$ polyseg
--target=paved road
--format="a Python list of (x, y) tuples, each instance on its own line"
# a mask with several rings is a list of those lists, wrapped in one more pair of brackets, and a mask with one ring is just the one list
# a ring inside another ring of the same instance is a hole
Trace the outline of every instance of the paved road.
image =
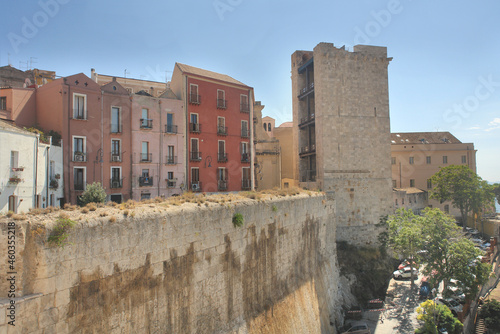
[[(421, 302), (418, 298), (418, 294), (416, 289), (411, 294), (411, 284), (410, 280), (399, 280), (391, 279), (387, 292), (385, 308), (388, 310), (381, 312), (364, 312), (364, 320), (370, 327), (373, 334), (407, 334), (414, 333), (419, 326), (417, 318), (417, 308)], [(420, 284), (420, 279), (423, 275), (419, 275), (419, 279), (414, 282), (417, 288)]]

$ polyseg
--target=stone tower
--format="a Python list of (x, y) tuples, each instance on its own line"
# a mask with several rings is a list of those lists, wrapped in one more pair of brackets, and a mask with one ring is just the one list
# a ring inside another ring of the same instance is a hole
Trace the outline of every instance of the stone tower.
[(337, 241), (344, 240), (356, 245), (364, 245), (376, 242), (377, 234), (375, 224), (379, 222), (380, 217), (392, 213), (392, 200), (389, 102), (388, 95), (388, 65), (392, 58), (387, 58), (387, 47), (357, 45), (352, 52), (336, 47), (331, 43), (320, 43), (311, 51), (296, 51), (292, 56), (292, 88), (293, 96), (294, 148), (299, 157), (296, 167), (300, 185), (309, 189), (320, 189), (333, 195), (336, 201), (337, 227)]

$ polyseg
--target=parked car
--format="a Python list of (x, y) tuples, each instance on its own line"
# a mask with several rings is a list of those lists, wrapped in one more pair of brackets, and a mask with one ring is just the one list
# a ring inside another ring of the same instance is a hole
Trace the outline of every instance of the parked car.
[(435, 300), (436, 304), (440, 304), (445, 305), (449, 308), (454, 316), (458, 316), (456, 315), (460, 312), (462, 312), (463, 308), (461, 304), (460, 304), (455, 300), (451, 298), (445, 298), (447, 299), (441, 298), (436, 298)]
[(371, 331), (367, 324), (363, 322), (355, 322), (350, 325), (351, 327), (346, 331), (341, 333), (344, 334), (371, 334)]
[[(406, 267), (402, 269), (399, 269), (393, 272), (393, 277), (396, 279), (411, 278), (411, 269), (410, 267)], [(418, 275), (418, 269), (414, 268), (413, 269), (413, 272), (415, 279)]]

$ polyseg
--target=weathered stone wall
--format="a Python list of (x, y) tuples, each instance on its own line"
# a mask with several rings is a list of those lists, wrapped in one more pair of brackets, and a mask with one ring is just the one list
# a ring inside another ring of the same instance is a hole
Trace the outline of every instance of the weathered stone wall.
[[(310, 193), (261, 201), (247, 200), (229, 203), (187, 203), (179, 206), (145, 205), (135, 208), (125, 217), (120, 209), (107, 207), (97, 211), (93, 217), (76, 213), (71, 218), (80, 221), (69, 233), (68, 243), (65, 247), (50, 246), (46, 241), (57, 215), (49, 223), (44, 216), (29, 217), (29, 221), (15, 221), (18, 245), (16, 252), (18, 270), (16, 278), (17, 292), (15, 318), (16, 327), (9, 326), (6, 274), (4, 255), (7, 248), (6, 225), (14, 220), (1, 220), (0, 253), (2, 257), (0, 282), (0, 333), (90, 333), (94, 332), (113, 333), (335, 333), (334, 324), (339, 318), (339, 307), (335, 300), (338, 293), (338, 270), (336, 264), (334, 201), (323, 194)], [(235, 228), (232, 223), (234, 213), (241, 213), (245, 220), (243, 228)], [(107, 216), (99, 217), (105, 211)]]

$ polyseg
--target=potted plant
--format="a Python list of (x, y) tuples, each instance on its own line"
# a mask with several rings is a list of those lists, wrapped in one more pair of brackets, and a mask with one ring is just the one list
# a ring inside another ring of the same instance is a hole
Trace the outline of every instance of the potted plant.
[(9, 180), (9, 182), (14, 183), (19, 183), (21, 180), (21, 178), (17, 177), (10, 177)]
[(60, 179), (60, 174), (58, 173), (59, 174), (55, 174), (55, 179)]
[(56, 179), (52, 179), (50, 182), (50, 188), (55, 189), (59, 188), (58, 187), (58, 180)]

